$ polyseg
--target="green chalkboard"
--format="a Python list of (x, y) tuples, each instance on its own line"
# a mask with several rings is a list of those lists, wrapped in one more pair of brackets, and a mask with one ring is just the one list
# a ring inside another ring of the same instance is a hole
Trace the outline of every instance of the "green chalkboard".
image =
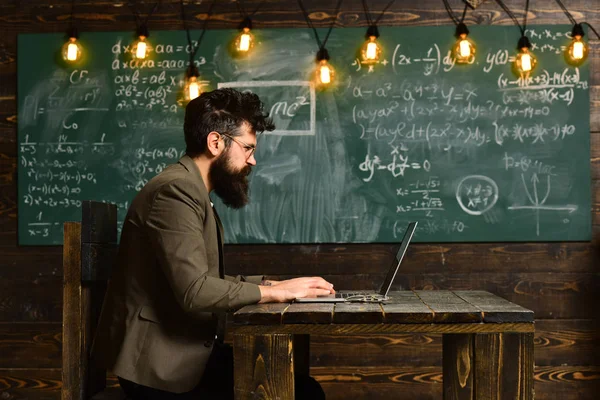
[[(334, 29), (327, 46), (337, 75), (336, 86), (322, 92), (311, 85), (316, 45), (309, 29), (257, 29), (258, 42), (250, 58), (233, 59), (227, 49), (236, 32), (232, 30), (207, 31), (196, 59), (206, 91), (227, 85), (258, 93), (274, 117), (278, 130), (259, 137), (249, 206), (240, 211), (227, 210), (215, 197), (230, 243), (397, 242), (409, 221), (419, 221), (416, 242), (589, 240), (591, 236), (589, 107), (588, 64), (575, 68), (565, 65), (562, 54), (571, 26), (531, 26), (528, 32), (539, 60), (538, 69), (526, 82), (510, 72), (519, 32), (514, 26), (470, 26), (479, 53), (472, 65), (454, 65), (448, 51), (454, 40), (454, 27), (380, 27), (383, 61), (372, 68), (359, 63), (355, 57), (364, 37), (364, 28)], [(81, 201), (87, 199), (117, 203), (121, 222), (132, 199), (143, 184), (182, 155), (184, 148), (182, 124), (185, 110), (177, 103), (188, 56), (184, 31), (152, 31), (150, 40), (154, 50), (146, 63), (132, 62), (127, 55), (131, 32), (82, 33), (81, 40), (87, 55), (80, 65), (67, 67), (56, 61), (63, 38), (60, 34), (18, 35), (19, 243), (24, 244), (61, 244), (63, 221), (79, 219)]]

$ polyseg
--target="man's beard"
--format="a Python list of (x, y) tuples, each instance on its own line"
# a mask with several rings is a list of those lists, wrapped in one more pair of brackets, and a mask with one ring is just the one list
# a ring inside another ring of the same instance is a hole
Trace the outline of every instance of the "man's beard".
[(237, 171), (230, 165), (228, 153), (222, 153), (211, 165), (209, 171), (209, 180), (215, 192), (222, 200), (224, 204), (231, 208), (238, 209), (246, 205), (249, 200), (249, 184), (248, 177), (252, 168), (248, 165)]

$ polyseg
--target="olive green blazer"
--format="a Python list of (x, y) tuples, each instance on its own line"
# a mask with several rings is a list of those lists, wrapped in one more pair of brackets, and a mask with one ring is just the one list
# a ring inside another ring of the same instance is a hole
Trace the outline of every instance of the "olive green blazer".
[(133, 200), (123, 224), (117, 261), (110, 278), (92, 351), (93, 360), (122, 378), (147, 386), (177, 393), (191, 390), (199, 383), (212, 348), (217, 326), (216, 314), (235, 310), (245, 305), (256, 303), (262, 298), (258, 285), (262, 277), (220, 276), (219, 267), (219, 234), (222, 243), (222, 228), (213, 208), (199, 170), (191, 157), (185, 156), (149, 181)]

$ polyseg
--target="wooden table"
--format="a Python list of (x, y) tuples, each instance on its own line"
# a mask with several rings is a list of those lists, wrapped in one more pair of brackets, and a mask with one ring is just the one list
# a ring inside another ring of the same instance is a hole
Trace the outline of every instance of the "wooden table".
[(235, 313), (233, 318), (235, 399), (294, 399), (294, 374), (308, 374), (310, 334), (338, 335), (412, 333), (432, 333), (443, 334), (443, 369), (444, 399), (533, 399), (533, 382), (534, 364), (533, 351), (534, 315), (531, 311), (485, 291), (400, 291), (390, 293), (391, 300), (384, 304), (362, 303), (277, 303), (246, 306)]

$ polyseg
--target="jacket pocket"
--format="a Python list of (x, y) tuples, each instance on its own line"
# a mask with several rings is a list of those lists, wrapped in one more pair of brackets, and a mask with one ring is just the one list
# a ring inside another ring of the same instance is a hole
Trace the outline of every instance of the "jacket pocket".
[(139, 316), (141, 319), (151, 321), (156, 323), (160, 323), (162, 322), (158, 316), (154, 309), (148, 306), (142, 306), (142, 307), (139, 313)]

